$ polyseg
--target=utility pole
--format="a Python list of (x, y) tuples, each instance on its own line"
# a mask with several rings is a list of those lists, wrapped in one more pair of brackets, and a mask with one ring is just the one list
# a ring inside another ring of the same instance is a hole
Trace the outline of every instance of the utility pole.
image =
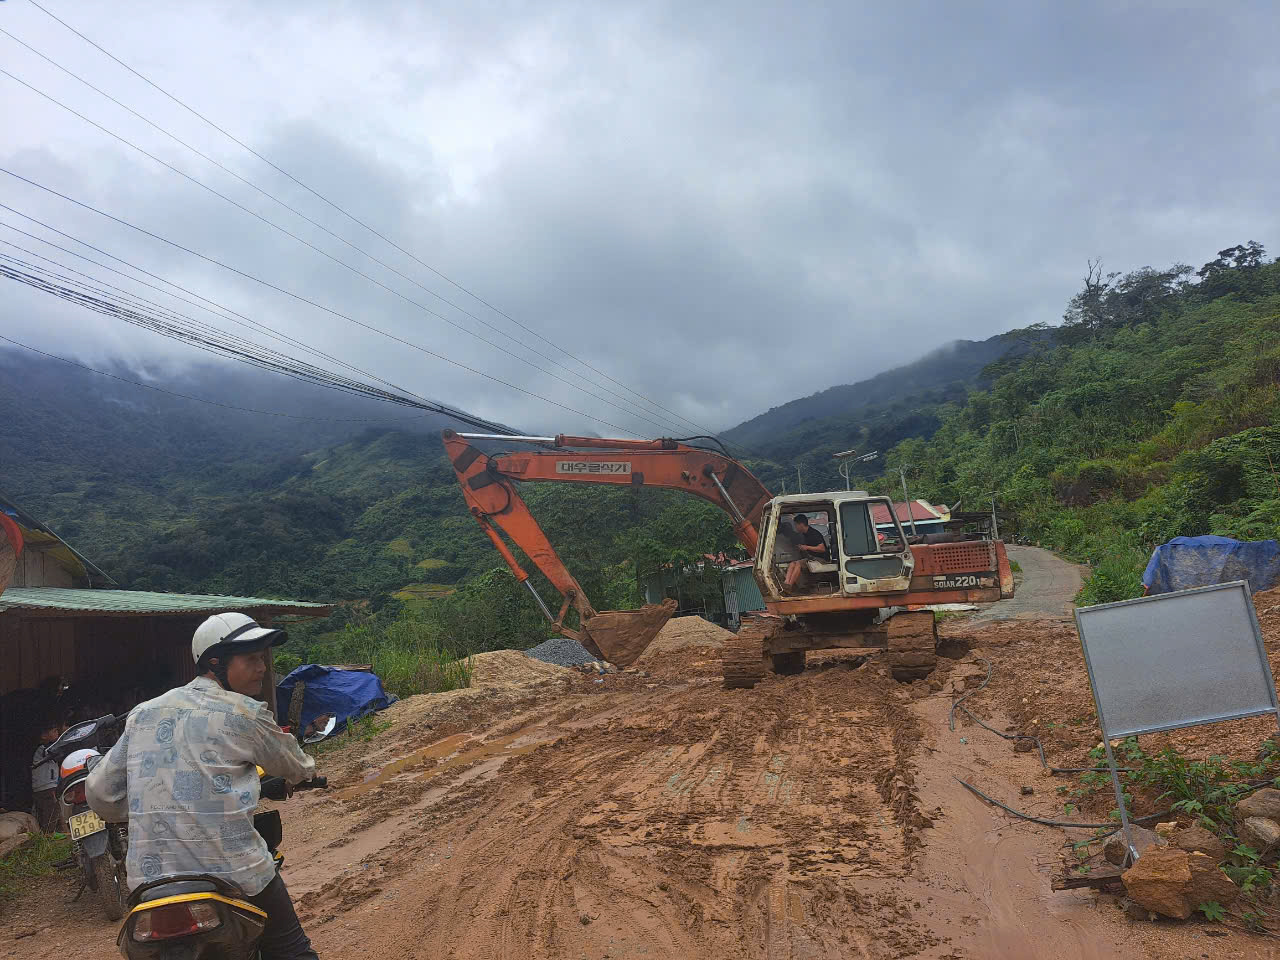
[(996, 509), (996, 499), (994, 493), (991, 498), (992, 512), (992, 540), (998, 540), (999, 538), (998, 523)]
[(796, 466), (797, 478), (797, 489), (799, 493), (803, 493), (803, 489), (801, 473), (801, 469), (799, 465)]
[(904, 497), (908, 510), (908, 514), (912, 536), (916, 536), (917, 532), (914, 520), (914, 510), (908, 492), (905, 477), (905, 468), (912, 465), (908, 464), (900, 466), (900, 477), (902, 485)]

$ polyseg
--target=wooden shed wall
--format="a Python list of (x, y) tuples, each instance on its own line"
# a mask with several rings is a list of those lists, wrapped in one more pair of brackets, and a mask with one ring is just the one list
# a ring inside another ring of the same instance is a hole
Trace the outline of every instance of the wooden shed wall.
[(42, 586), (68, 588), (80, 585), (69, 571), (37, 546), (28, 546), (19, 556), (11, 585), (15, 587), (33, 587)]
[(61, 616), (31, 615), (31, 611), (11, 610), (0, 614), (0, 695), (16, 689), (36, 687), (46, 677), (57, 675), (84, 683), (112, 681), (131, 672), (161, 670), (170, 675), (176, 685), (193, 679), (194, 669), (190, 653), (190, 638), (202, 617), (121, 616)]

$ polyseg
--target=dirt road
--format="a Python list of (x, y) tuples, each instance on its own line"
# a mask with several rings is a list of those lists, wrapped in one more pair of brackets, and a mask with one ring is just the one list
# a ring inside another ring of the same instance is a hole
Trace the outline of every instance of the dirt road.
[[(329, 960), (364, 958), (771, 958), (1221, 958), (1257, 954), (1259, 943), (1241, 933), (1210, 939), (1202, 926), (1135, 925), (1114, 908), (1115, 898), (1085, 891), (1051, 894), (1049, 878), (1061, 869), (1063, 832), (1013, 821), (959, 787), (958, 775), (1039, 815), (1062, 814), (1060, 802), (1035, 759), (980, 731), (946, 729), (952, 691), (982, 672), (971, 659), (943, 662), (933, 686), (902, 687), (876, 664), (815, 656), (803, 675), (771, 678), (752, 690), (722, 691), (715, 648), (666, 649), (643, 665), (646, 671), (594, 679), (554, 667), (504, 684), (401, 702), (387, 714), (394, 724), (369, 744), (356, 743), (321, 759), (335, 789), (284, 804), (286, 876), (321, 956)], [(0, 924), (0, 956), (114, 958), (114, 927), (95, 918), (92, 900), (69, 908), (72, 883), (64, 877), (42, 882)], [(1034, 784), (1034, 796), (1019, 797), (1021, 784)]]
[(1012, 619), (1053, 619), (1070, 617), (1075, 596), (1081, 589), (1083, 568), (1063, 559), (1055, 553), (1038, 547), (1009, 545), (1007, 549), (1011, 560), (1021, 567), (1015, 596), (988, 606), (979, 612), (975, 618), (979, 622)]

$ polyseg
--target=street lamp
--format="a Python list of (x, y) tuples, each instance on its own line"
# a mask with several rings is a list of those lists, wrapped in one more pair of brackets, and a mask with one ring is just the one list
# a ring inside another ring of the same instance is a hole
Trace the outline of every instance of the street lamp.
[(833, 454), (832, 458), (841, 461), (839, 471), (846, 481), (846, 490), (851, 490), (850, 468), (852, 464), (872, 460), (879, 456), (878, 451), (873, 451), (858, 457), (856, 449), (851, 449)]
[(901, 464), (899, 468), (905, 503), (908, 509), (908, 515), (912, 536), (917, 536), (916, 526), (914, 522), (914, 511), (912, 503), (908, 493), (905, 477), (905, 469), (915, 465), (909, 464)]

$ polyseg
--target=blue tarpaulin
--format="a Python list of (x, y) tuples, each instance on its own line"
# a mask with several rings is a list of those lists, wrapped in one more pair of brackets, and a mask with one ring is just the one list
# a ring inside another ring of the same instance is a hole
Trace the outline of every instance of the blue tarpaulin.
[(1245, 579), (1254, 593), (1280, 585), (1280, 545), (1274, 540), (1247, 542), (1216, 536), (1178, 537), (1156, 548), (1143, 575), (1143, 582), (1148, 595), (1152, 595)]
[(319, 715), (333, 714), (338, 722), (334, 732), (340, 731), (348, 723), (371, 713), (384, 709), (398, 699), (384, 691), (380, 679), (372, 672), (347, 670), (312, 664), (297, 667), (277, 685), (277, 705), (283, 723), (288, 712), (295, 685), (300, 680), (305, 682), (300, 724), (304, 728)]

